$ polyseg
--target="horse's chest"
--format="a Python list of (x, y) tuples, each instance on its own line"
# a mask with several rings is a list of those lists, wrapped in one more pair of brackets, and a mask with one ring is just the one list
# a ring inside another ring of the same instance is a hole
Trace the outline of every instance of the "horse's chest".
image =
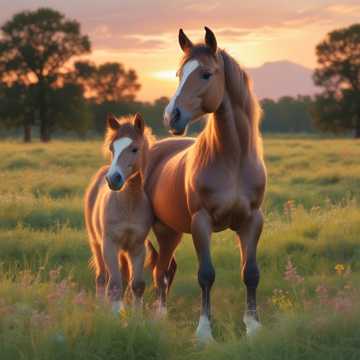
[(241, 177), (237, 176), (221, 177), (217, 181), (210, 183), (204, 183), (199, 190), (202, 205), (204, 206), (212, 218), (214, 229), (219, 231), (228, 228), (236, 228), (238, 223), (244, 220), (250, 216), (253, 209), (255, 207), (261, 202), (259, 189), (257, 184), (244, 182)]

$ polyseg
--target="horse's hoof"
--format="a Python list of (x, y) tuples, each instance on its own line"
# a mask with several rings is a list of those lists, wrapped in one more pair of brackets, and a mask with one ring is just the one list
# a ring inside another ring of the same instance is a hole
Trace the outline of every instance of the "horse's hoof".
[(252, 337), (257, 334), (260, 329), (262, 328), (262, 324), (252, 316), (248, 315), (244, 315), (243, 321), (246, 327), (246, 334), (248, 337)]
[(112, 311), (114, 315), (118, 315), (125, 310), (125, 309), (124, 305), (122, 301), (113, 301), (111, 305), (112, 307)]
[(196, 336), (197, 340), (201, 343), (206, 344), (210, 343), (214, 341), (214, 339), (212, 335), (211, 326), (209, 319), (205, 316), (200, 316), (200, 318), (198, 326), (196, 330)]
[(156, 308), (155, 313), (155, 319), (159, 320), (163, 320), (166, 319), (167, 315), (167, 307), (165, 306), (160, 305)]

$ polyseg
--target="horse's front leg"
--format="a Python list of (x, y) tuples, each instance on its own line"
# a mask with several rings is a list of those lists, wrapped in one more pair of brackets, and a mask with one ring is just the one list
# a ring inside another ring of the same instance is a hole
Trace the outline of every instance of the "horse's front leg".
[(261, 326), (257, 313), (256, 296), (256, 292), (260, 277), (260, 275), (256, 260), (257, 244), (262, 231), (263, 223), (263, 216), (261, 210), (256, 210), (248, 220), (242, 224), (240, 228), (237, 232), (241, 252), (242, 264), (242, 278), (246, 286), (246, 308), (243, 320), (246, 326), (247, 335), (253, 335)]
[(194, 244), (196, 250), (199, 263), (198, 279), (202, 292), (201, 311), (199, 323), (196, 332), (197, 338), (201, 341), (207, 342), (213, 340), (211, 326), (210, 292), (215, 279), (215, 271), (212, 263), (210, 249), (211, 231), (212, 233), (211, 221), (210, 217), (205, 210), (200, 210), (192, 216), (191, 230)]

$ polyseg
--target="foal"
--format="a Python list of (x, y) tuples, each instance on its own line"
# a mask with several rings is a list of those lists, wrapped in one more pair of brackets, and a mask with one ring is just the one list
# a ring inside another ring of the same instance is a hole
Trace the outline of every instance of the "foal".
[(153, 140), (150, 129), (146, 127), (140, 115), (136, 114), (133, 119), (128, 118), (116, 119), (113, 115), (109, 115), (107, 121), (107, 129), (104, 146), (105, 151), (110, 151), (112, 156), (111, 165), (102, 167), (97, 173), (91, 182), (86, 192), (85, 199), (85, 219), (96, 272), (96, 291), (98, 296), (104, 296), (106, 287), (106, 295), (111, 302), (113, 311), (118, 313), (123, 307), (122, 299), (130, 278), (132, 283), (132, 289), (136, 305), (140, 305), (145, 286), (143, 271), (146, 252), (145, 241), (153, 221), (151, 206), (143, 190), (143, 170), (146, 164), (148, 150)]

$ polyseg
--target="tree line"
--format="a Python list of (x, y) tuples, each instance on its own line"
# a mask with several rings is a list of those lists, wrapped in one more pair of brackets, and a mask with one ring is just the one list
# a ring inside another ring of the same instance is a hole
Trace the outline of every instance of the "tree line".
[[(162, 113), (169, 99), (163, 97), (151, 103), (137, 101), (136, 96), (141, 87), (137, 74), (134, 69), (127, 69), (123, 64), (115, 62), (97, 64), (81, 58), (91, 52), (91, 43), (89, 37), (81, 32), (81, 26), (76, 20), (68, 19), (58, 11), (48, 8), (41, 8), (34, 11), (23, 11), (15, 15), (1, 27), (0, 44), (0, 129), (22, 128), (25, 142), (31, 141), (33, 128), (38, 127), (41, 140), (45, 142), (50, 140), (53, 133), (59, 130), (76, 132), (79, 136), (85, 136), (89, 131), (102, 134), (104, 130), (104, 118), (107, 112), (113, 112), (119, 116), (140, 111), (157, 134), (164, 134), (162, 123)], [(354, 131), (355, 137), (360, 137), (360, 35), (360, 25), (356, 24), (347, 28), (331, 32), (316, 48), (318, 65), (314, 73), (314, 82), (325, 90), (313, 99), (307, 96), (284, 97), (276, 101), (269, 99), (262, 100), (264, 115), (262, 126), (263, 132), (290, 133), (322, 131), (343, 132)], [(194, 130), (199, 130), (200, 124)]]

